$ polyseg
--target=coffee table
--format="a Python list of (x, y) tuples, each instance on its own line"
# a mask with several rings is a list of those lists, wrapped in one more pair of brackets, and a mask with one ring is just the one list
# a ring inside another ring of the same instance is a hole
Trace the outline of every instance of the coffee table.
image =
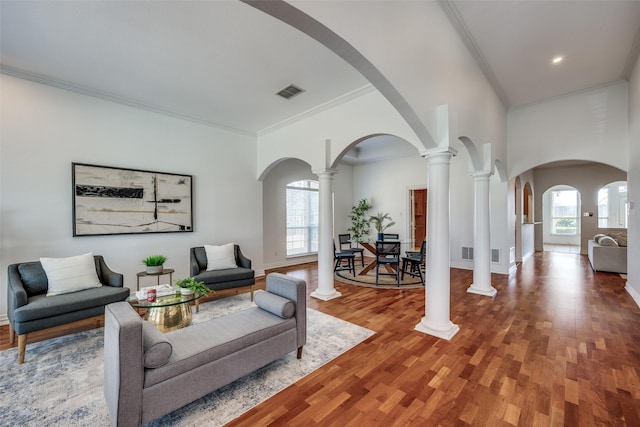
[(170, 295), (157, 297), (155, 302), (149, 302), (143, 299), (139, 300), (134, 296), (130, 296), (126, 301), (130, 303), (133, 308), (140, 309), (146, 309), (145, 320), (155, 324), (158, 328), (163, 333), (183, 328), (190, 325), (192, 320), (192, 313), (190, 303), (198, 300), (202, 296), (196, 294), (184, 295)]

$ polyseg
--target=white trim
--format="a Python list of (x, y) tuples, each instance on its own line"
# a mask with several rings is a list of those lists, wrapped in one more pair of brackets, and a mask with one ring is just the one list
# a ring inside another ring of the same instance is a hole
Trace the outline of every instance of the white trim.
[(264, 136), (264, 135), (279, 129), (290, 125), (301, 120), (337, 106), (377, 90), (371, 83), (362, 87), (315, 107), (276, 123), (265, 128), (257, 131), (257, 136)]
[(9, 321), (7, 315), (0, 315), (0, 325), (8, 325), (9, 323)]

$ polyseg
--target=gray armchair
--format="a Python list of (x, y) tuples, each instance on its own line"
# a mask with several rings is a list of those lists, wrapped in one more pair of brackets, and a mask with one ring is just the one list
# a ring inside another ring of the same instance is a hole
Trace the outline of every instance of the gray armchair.
[(46, 296), (48, 288), (48, 280), (46, 274), (39, 261), (8, 265), (8, 315), (10, 327), (10, 343), (14, 344), (16, 333), (18, 336), (18, 362), (23, 364), (28, 334), (34, 332), (104, 314), (104, 306), (113, 302), (124, 301), (130, 294), (129, 288), (123, 287), (123, 275), (112, 271), (105, 263), (102, 256), (94, 255), (96, 270), (99, 280), (103, 286), (55, 296)]

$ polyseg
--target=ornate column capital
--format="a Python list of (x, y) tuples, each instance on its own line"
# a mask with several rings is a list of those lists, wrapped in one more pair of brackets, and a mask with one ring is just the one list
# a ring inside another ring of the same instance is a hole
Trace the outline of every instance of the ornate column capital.
[(337, 173), (340, 172), (336, 169), (328, 168), (322, 168), (324, 169), (319, 169), (311, 170), (313, 171), (311, 172), (319, 177), (325, 176), (323, 177), (331, 177)]
[(421, 150), (420, 152), (420, 156), (428, 160), (436, 158), (441, 158), (446, 156), (449, 159), (457, 155), (458, 151), (451, 147), (434, 147), (436, 148)]

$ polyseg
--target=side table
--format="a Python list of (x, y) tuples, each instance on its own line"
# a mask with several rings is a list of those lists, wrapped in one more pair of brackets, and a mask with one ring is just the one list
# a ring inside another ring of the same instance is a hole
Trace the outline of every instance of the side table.
[(173, 286), (172, 279), (172, 275), (175, 270), (173, 269), (163, 269), (162, 272), (157, 273), (153, 273), (141, 272), (137, 273), (137, 290), (140, 290), (140, 278), (143, 277), (147, 277), (156, 276), (157, 278), (157, 285), (160, 285), (160, 276), (165, 275), (169, 275), (169, 284)]

